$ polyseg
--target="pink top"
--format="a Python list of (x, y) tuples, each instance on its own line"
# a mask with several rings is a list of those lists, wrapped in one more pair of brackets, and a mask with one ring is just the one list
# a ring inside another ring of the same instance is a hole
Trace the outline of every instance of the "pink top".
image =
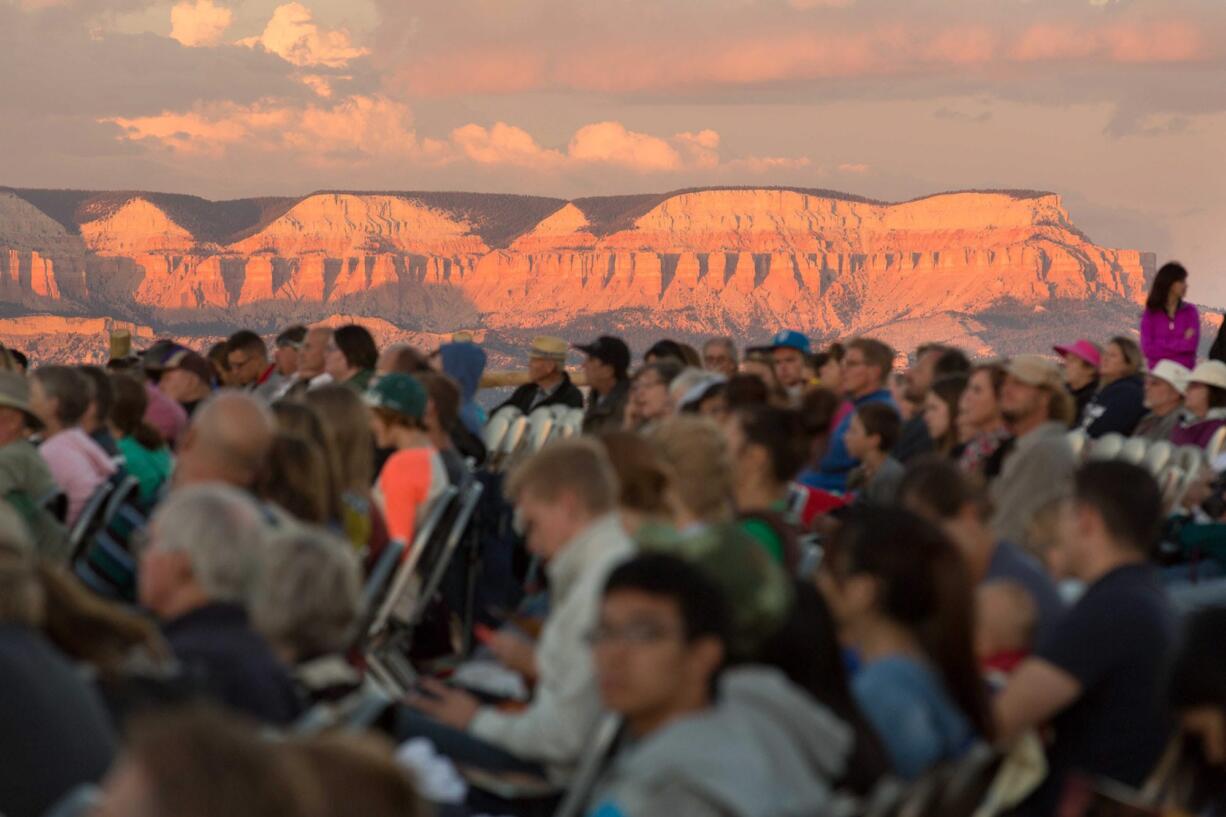
[(186, 411), (182, 405), (162, 393), (152, 383), (146, 383), (146, 391), (148, 399), (148, 405), (143, 419), (156, 429), (172, 449), (187, 425), (188, 419)]
[(68, 498), (67, 524), (74, 524), (82, 509), (96, 489), (118, 469), (103, 449), (80, 428), (71, 428), (53, 436), (40, 445), (38, 451), (47, 464), (53, 478)]
[(1160, 360), (1169, 359), (1191, 369), (1195, 368), (1200, 336), (1200, 317), (1195, 305), (1184, 302), (1177, 309), (1173, 319), (1163, 311), (1145, 310), (1140, 325), (1140, 345), (1150, 370), (1154, 368)]

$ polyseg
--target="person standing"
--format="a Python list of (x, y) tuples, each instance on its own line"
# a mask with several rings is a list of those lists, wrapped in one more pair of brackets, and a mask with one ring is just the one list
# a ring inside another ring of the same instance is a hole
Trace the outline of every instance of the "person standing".
[(1171, 359), (1189, 369), (1195, 368), (1200, 336), (1200, 316), (1195, 306), (1185, 301), (1188, 290), (1188, 272), (1181, 264), (1170, 262), (1159, 269), (1150, 291), (1140, 326), (1141, 346), (1149, 368), (1153, 369), (1160, 360)]
[(568, 347), (563, 339), (547, 336), (539, 336), (534, 339), (530, 351), (528, 372), (530, 381), (514, 390), (510, 398), (498, 406), (495, 411), (507, 406), (514, 406), (526, 415), (537, 408), (561, 405), (576, 408), (583, 408), (583, 395), (571, 381), (564, 367)]

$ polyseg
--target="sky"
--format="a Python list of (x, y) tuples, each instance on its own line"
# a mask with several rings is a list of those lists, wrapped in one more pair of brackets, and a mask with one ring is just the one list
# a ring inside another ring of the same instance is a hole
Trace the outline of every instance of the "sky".
[(519, 192), (564, 197), (663, 191), (701, 185), (786, 185), (825, 188), (893, 201), (954, 189), (1015, 188), (1058, 192), (1077, 225), (1102, 245), (1151, 251), (1189, 266), (1192, 300), (1226, 307), (1226, 0), (295, 0), (0, 0), (0, 185), (183, 192), (214, 198), (301, 194), (320, 189)]

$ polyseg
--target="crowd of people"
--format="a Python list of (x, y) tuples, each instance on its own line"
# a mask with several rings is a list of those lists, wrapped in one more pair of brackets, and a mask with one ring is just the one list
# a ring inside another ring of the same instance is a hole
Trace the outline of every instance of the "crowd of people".
[[(202, 352), (163, 339), (138, 352), (116, 337), (106, 366), (41, 365), (15, 350), (0, 350), (0, 667), (7, 694), (0, 698), (0, 814), (169, 816), (553, 814), (601, 817), (889, 814), (888, 797), (928, 796), (904, 814), (1095, 815), (1098, 800), (1127, 800), (1136, 813), (1226, 814), (1226, 340), (1200, 359), (1200, 322), (1181, 266), (1159, 269), (1139, 326), (1107, 339), (1077, 339), (1040, 353), (977, 361), (951, 345), (923, 344), (905, 359), (879, 338), (857, 337), (818, 349), (804, 333), (786, 328), (757, 348), (717, 336), (700, 347), (661, 339), (636, 360), (625, 340), (609, 334), (578, 345), (545, 335), (531, 342), (524, 382), (502, 401), (478, 400), (487, 354), (465, 333), (433, 350), (379, 345), (362, 325), (286, 327), (271, 343), (246, 329)], [(486, 489), (472, 515), (450, 520), (466, 543), (407, 640), (390, 642), (416, 674), (358, 728), (306, 734), (304, 717), (362, 698), (373, 684), (370, 615), (387, 600), (386, 563), (412, 565), (429, 517), (477, 481)], [(581, 433), (505, 443), (506, 418), (558, 410), (583, 412)], [(987, 756), (985, 783), (963, 811), (942, 787)], [(477, 663), (510, 685), (496, 691), (463, 680)], [(582, 377), (565, 368), (572, 350), (583, 356)]]

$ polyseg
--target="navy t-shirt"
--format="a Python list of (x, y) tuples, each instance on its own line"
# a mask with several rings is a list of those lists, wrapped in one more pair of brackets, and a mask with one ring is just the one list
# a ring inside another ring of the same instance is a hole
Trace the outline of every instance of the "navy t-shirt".
[(1039, 562), (1016, 545), (1003, 539), (996, 547), (984, 577), (984, 581), (1010, 581), (1021, 585), (1035, 602), (1038, 612), (1038, 621), (1036, 642), (1040, 644), (1050, 635), (1065, 612), (1065, 605), (1054, 583)]
[(1178, 622), (1156, 571), (1144, 563), (1117, 568), (1094, 583), (1039, 648), (1036, 655), (1075, 677), (1083, 689), (1079, 698), (1052, 720), (1054, 740), (1048, 751), (1050, 771), (1047, 781), (1024, 806), (1025, 814), (1053, 814), (1066, 775), (1073, 770), (1138, 787), (1153, 769), (1166, 746), (1173, 724), (1163, 696), (1163, 680), (1176, 643)]

